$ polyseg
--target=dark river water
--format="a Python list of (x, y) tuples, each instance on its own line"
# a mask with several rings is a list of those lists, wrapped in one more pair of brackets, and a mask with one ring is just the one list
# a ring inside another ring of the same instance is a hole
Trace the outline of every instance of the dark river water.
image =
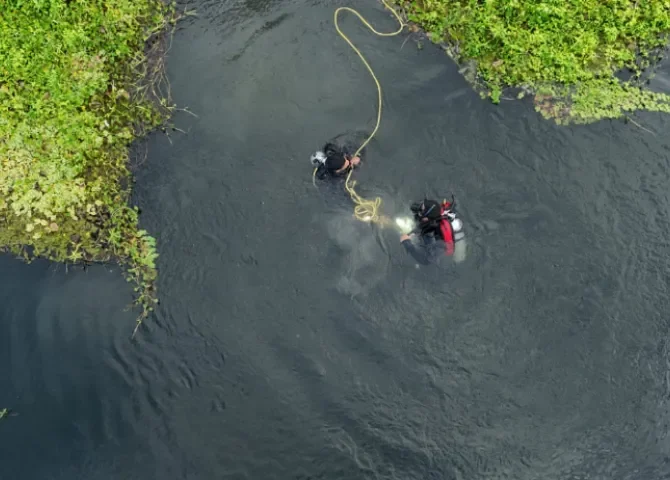
[[(131, 342), (136, 312), (126, 310), (132, 291), (115, 267), (97, 266), (86, 270), (39, 262), (27, 266), (9, 257), (0, 258), (0, 408), (9, 407), (18, 415), (0, 421), (0, 478), (10, 480), (255, 479), (653, 480), (670, 478), (670, 345), (668, 341), (670, 257), (670, 185), (668, 116), (639, 114), (635, 120), (653, 133), (620, 121), (565, 128), (540, 119), (529, 101), (503, 101), (499, 107), (479, 99), (458, 73), (458, 67), (435, 46), (418, 49), (413, 39), (372, 37), (350, 14), (340, 22), (372, 64), (384, 88), (385, 109), (380, 130), (357, 176), (361, 195), (381, 195), (385, 214), (408, 213), (407, 205), (423, 196), (455, 194), (469, 235), (467, 260), (419, 270), (401, 248), (396, 232), (355, 221), (342, 191), (313, 188), (309, 155), (327, 140), (343, 133), (371, 130), (376, 112), (376, 90), (365, 68), (332, 27), (333, 8), (349, 2), (202, 0), (191, 5), (200, 15), (183, 22), (169, 53), (168, 73), (175, 102), (199, 115), (177, 114), (174, 122), (188, 134), (154, 135), (148, 140), (148, 160), (137, 170), (136, 201), (142, 209), (142, 225), (159, 239), (161, 305)], [(394, 20), (374, 1), (354, 5), (381, 30), (394, 30)], [(661, 73), (652, 86), (670, 90), (670, 75)]]

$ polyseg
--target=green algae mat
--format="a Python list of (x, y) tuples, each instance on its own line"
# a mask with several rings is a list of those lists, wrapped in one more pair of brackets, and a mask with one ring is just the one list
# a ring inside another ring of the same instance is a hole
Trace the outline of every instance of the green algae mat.
[[(670, 0), (395, 0), (410, 21), (427, 32), (431, 40), (444, 46), (458, 62), (475, 64), (476, 80), (485, 90), (485, 94), (497, 103), (505, 87), (521, 87), (523, 92), (534, 93), (536, 108), (547, 118), (553, 118), (559, 123), (586, 123), (605, 118), (618, 118), (636, 110), (670, 111), (670, 96), (645, 90), (646, 70), (660, 59), (667, 42), (667, 35), (670, 30)], [(623, 70), (631, 77), (623, 81), (614, 75)]]
[(129, 205), (130, 188), (129, 149), (131, 142), (166, 121), (172, 108), (159, 90), (163, 69), (161, 41), (177, 19), (173, 7), (156, 0), (5, 0), (0, 11), (0, 247), (30, 260), (38, 256), (61, 262), (118, 261), (124, 265), (128, 280), (133, 282), (142, 311), (139, 321), (150, 312), (155, 302), (156, 256), (155, 241), (148, 233), (138, 228), (138, 211)]

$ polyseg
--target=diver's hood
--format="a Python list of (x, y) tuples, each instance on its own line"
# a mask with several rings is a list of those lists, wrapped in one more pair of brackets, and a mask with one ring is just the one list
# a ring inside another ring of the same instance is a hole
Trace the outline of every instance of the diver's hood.
[(317, 167), (321, 166), (325, 164), (327, 158), (326, 154), (322, 151), (318, 151), (311, 155), (310, 160), (313, 166)]
[(438, 220), (441, 216), (441, 208), (440, 204), (436, 201), (424, 199), (422, 203), (423, 209), (418, 213), (422, 217), (426, 217), (431, 220)]

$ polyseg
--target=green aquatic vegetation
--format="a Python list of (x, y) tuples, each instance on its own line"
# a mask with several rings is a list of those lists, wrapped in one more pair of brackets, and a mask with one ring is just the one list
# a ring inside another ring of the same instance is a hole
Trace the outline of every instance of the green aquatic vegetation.
[[(536, 109), (546, 117), (562, 123), (572, 122), (583, 123), (603, 118), (618, 118), (634, 110), (670, 111), (670, 96), (642, 89), (644, 72), (660, 59), (660, 54), (667, 44), (667, 35), (670, 30), (670, 1), (664, 0), (395, 0), (404, 10), (409, 20), (427, 32), (432, 41), (443, 44), (457, 61), (475, 63), (478, 85), (485, 87), (485, 94), (495, 103), (499, 103), (504, 87), (518, 87), (535, 95)], [(624, 81), (618, 79), (614, 73), (629, 69), (632, 77)]]
[(173, 107), (160, 87), (164, 85), (163, 62), (167, 38), (165, 34), (178, 19), (174, 7), (159, 0), (5, 0), (0, 11), (0, 248), (17, 254), (28, 261), (40, 256), (59, 262), (100, 262), (116, 260), (125, 266), (126, 278), (135, 284), (136, 299), (142, 310), (137, 325), (149, 314), (157, 300), (155, 285), (157, 252), (155, 240), (145, 231), (138, 228), (138, 210), (129, 204), (132, 180), (129, 165), (130, 143), (166, 122)]

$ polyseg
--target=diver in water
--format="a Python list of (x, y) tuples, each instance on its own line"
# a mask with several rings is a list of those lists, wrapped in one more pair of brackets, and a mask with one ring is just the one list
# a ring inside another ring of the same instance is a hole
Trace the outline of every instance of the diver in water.
[[(415, 228), (411, 232), (401, 235), (400, 239), (401, 243), (412, 257), (421, 264), (425, 265), (436, 262), (442, 252), (448, 256), (453, 256), (458, 245), (464, 238), (462, 221), (456, 216), (454, 196), (451, 202), (443, 201), (441, 204), (434, 200), (425, 199), (421, 202), (412, 204), (410, 208), (414, 215)], [(464, 249), (459, 257), (464, 257)]]
[(310, 159), (312, 164), (316, 169), (316, 177), (320, 179), (342, 177), (347, 175), (349, 171), (359, 165), (361, 160), (359, 156), (354, 156), (348, 153), (347, 149), (339, 146), (335, 143), (329, 142), (324, 146), (322, 150), (315, 152)]

